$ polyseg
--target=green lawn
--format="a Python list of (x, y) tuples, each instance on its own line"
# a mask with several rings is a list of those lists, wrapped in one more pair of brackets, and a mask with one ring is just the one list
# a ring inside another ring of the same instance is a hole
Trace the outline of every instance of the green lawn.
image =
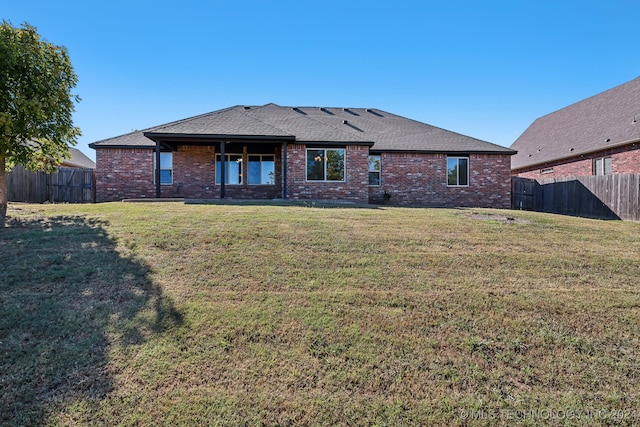
[(0, 423), (8, 425), (382, 425), (634, 425), (640, 423), (640, 224), (591, 220), (524, 212), (473, 209), (329, 208), (292, 206), (207, 205), (110, 203), (94, 205), (10, 205), (8, 227), (0, 232)]

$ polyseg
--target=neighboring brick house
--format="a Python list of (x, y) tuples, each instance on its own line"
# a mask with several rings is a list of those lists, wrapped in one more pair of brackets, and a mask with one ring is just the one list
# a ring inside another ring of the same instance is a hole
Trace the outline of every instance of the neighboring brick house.
[(95, 169), (97, 165), (93, 161), (82, 152), (78, 149), (69, 146), (70, 158), (63, 160), (60, 165), (61, 167), (74, 168)]
[(640, 174), (640, 77), (631, 81), (537, 119), (510, 147), (518, 152), (513, 156), (511, 166), (513, 175), (528, 178), (550, 178), (613, 174)]
[(510, 160), (513, 150), (375, 109), (350, 108), (284, 107), (272, 104), (261, 106), (237, 106), (104, 140), (89, 145), (96, 150), (97, 201), (113, 201), (131, 198), (256, 199), (334, 200), (361, 203), (384, 203), (408, 206), (460, 206), (508, 208), (510, 204)]

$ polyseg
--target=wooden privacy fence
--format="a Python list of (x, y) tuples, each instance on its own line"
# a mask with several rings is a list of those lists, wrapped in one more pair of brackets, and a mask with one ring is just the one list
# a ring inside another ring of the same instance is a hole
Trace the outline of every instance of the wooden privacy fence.
[(542, 179), (512, 178), (512, 208), (517, 209), (603, 219), (619, 219), (633, 221), (640, 221), (640, 174), (626, 174), (624, 175), (611, 175)]
[(64, 203), (95, 203), (95, 175), (93, 169), (70, 168), (61, 167), (54, 173), (35, 172), (27, 171), (21, 166), (16, 166), (7, 176), (8, 200), (16, 202), (41, 203), (45, 202)]

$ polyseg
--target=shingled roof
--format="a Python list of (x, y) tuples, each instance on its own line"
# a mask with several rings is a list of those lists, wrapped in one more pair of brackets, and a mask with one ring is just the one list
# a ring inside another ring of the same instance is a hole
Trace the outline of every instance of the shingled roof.
[(277, 140), (281, 139), (301, 143), (337, 143), (370, 145), (373, 151), (392, 151), (515, 154), (513, 150), (481, 140), (449, 131), (380, 110), (368, 108), (292, 107), (284, 107), (272, 103), (261, 106), (237, 106), (100, 141), (90, 144), (91, 148), (112, 147), (150, 147), (155, 145), (154, 139), (178, 138), (226, 139)]
[(70, 157), (69, 159), (66, 159), (62, 162), (62, 166), (75, 167), (80, 168), (91, 169), (95, 169), (96, 165), (94, 161), (89, 158), (77, 148), (69, 147)]
[(512, 144), (511, 148), (518, 152), (512, 159), (512, 169), (521, 169), (572, 158), (581, 155), (640, 141), (640, 76), (638, 78), (539, 118)]

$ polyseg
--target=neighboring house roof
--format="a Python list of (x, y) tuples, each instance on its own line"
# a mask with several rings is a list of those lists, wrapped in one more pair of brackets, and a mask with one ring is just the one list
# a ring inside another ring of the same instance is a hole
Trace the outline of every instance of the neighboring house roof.
[(512, 157), (512, 169), (520, 169), (571, 158), (577, 156), (640, 141), (640, 77), (631, 81), (539, 118), (511, 145), (519, 153)]
[(68, 167), (72, 167), (90, 169), (96, 169), (96, 164), (94, 162), (78, 149), (69, 146), (69, 150), (71, 155), (71, 159), (66, 159), (62, 162), (61, 166)]
[(362, 144), (372, 146), (372, 151), (393, 151), (515, 154), (513, 150), (376, 109), (364, 108), (284, 107), (272, 103), (261, 106), (237, 106), (104, 140), (90, 144), (90, 148), (113, 147), (148, 147), (156, 145), (150, 139), (185, 138), (239, 139), (286, 140), (301, 143), (331, 143)]

